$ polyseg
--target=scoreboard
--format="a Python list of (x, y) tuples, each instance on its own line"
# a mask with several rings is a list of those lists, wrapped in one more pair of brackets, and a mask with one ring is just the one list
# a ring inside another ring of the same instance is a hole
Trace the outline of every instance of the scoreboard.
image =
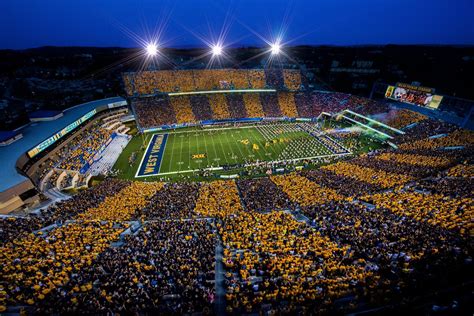
[(67, 126), (61, 130), (45, 140), (27, 152), (28, 156), (32, 158), (53, 144), (58, 140), (66, 135), (72, 131), (84, 122), (96, 114), (96, 109), (95, 109), (87, 113), (77, 120)]
[(391, 99), (406, 103), (413, 104), (419, 106), (433, 109), (437, 109), (440, 105), (443, 98), (443, 96), (439, 95), (435, 95), (435, 89), (426, 87), (412, 85), (403, 83), (397, 83), (396, 86), (388, 86), (385, 93), (385, 97)]

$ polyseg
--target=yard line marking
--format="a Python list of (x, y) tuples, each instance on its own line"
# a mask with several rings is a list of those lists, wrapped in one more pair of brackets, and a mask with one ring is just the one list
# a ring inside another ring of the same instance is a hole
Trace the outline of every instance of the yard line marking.
[(226, 160), (226, 164), (229, 164), (227, 157), (227, 155), (223, 146), (222, 141), (222, 135), (227, 136), (226, 132), (224, 132), (218, 137), (219, 143), (220, 144), (225, 160)]
[(171, 146), (171, 153), (170, 158), (168, 171), (171, 171), (172, 165), (174, 161), (173, 160), (173, 154), (175, 145), (173, 141), (173, 146)]
[[(206, 145), (206, 153), (208, 153), (208, 149), (206, 139), (209, 136), (207, 135), (211, 136), (213, 136), (208, 133), (205, 133), (204, 136), (205, 141)], [(217, 153), (214, 143), (214, 141), (211, 142), (211, 144), (213, 145), (214, 155), (217, 157), (218, 156)], [(207, 157), (206, 157), (208, 162), (208, 166), (210, 162), (211, 166), (212, 164), (211, 159), (209, 155), (207, 155)], [(212, 140), (212, 137), (211, 138)]]
[(188, 163), (188, 169), (191, 168), (191, 157), (189, 157), (189, 155), (191, 151), (190, 145), (191, 143), (189, 134), (187, 138), (188, 144), (188, 155), (187, 159)]
[[(200, 151), (199, 142), (199, 137), (200, 135), (196, 132), (195, 136), (196, 140), (196, 145), (197, 151)], [(202, 160), (200, 161), (199, 162), (199, 169), (201, 169), (201, 164)], [(191, 155), (191, 152), (190, 153)]]
[[(209, 167), (209, 162), (210, 164), (208, 150), (207, 145), (206, 136), (203, 132), (200, 136), (204, 139), (204, 146), (205, 144), (204, 149), (205, 147), (204, 151), (206, 154), (205, 159), (206, 157), (206, 167)], [(201, 153), (202, 152), (199, 147), (198, 152), (199, 153)]]
[[(258, 145), (263, 149), (262, 151), (258, 150), (257, 152), (260, 159), (258, 160), (265, 160), (265, 154), (267, 150), (266, 150), (264, 142), (266, 141), (263, 139), (261, 139), (257, 141)], [(262, 135), (256, 129), (251, 132), (253, 133), (259, 134)], [(255, 136), (254, 136), (254, 137), (258, 138)]]
[[(248, 158), (252, 158), (255, 157), (253, 150), (251, 148), (253, 147), (253, 135), (250, 133), (244, 133), (245, 137), (249, 139), (249, 145), (247, 145), (243, 148), (245, 148), (247, 152), (247, 156)], [(252, 140), (251, 143), (250, 140), (251, 140)]]
[[(181, 137), (185, 135), (180, 135), (179, 137), (181, 138), (180, 147), (180, 154), (179, 159), (181, 160), (183, 159), (182, 155), (183, 145), (183, 137)], [(184, 162), (181, 161), (181, 163), (178, 163), (179, 167), (179, 170), (180, 172), (182, 167), (181, 166)]]
[[(231, 136), (231, 132), (226, 132), (225, 142), (226, 146), (230, 151), (232, 156), (231, 157), (234, 161), (234, 163), (236, 163), (238, 158), (234, 150), (234, 146), (236, 145), (232, 137)], [(238, 144), (237, 145), (238, 147)]]
[[(237, 148), (238, 148), (241, 155), (241, 157), (245, 159), (246, 155), (245, 157), (241, 149), (240, 148), (240, 144), (237, 144)], [(231, 134), (231, 138), (233, 139), (233, 143), (235, 143), (235, 138), (232, 132)]]

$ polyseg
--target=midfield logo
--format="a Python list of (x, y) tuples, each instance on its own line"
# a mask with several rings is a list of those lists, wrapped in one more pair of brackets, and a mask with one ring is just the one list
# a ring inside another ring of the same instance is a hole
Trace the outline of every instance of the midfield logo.
[(206, 158), (206, 154), (193, 154), (192, 157), (192, 159), (201, 159)]

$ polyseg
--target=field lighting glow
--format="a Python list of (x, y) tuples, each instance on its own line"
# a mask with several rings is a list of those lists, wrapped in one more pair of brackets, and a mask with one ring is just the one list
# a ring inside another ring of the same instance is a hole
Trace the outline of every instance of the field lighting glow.
[(222, 54), (223, 49), (221, 45), (217, 44), (219, 45), (214, 45), (212, 48), (212, 53), (214, 56), (218, 56)]
[(272, 44), (271, 45), (271, 53), (272, 55), (276, 55), (280, 53), (281, 49), (281, 47), (279, 43), (274, 43)]
[(156, 56), (158, 52), (158, 50), (157, 45), (153, 43), (149, 43), (146, 48), (147, 55), (151, 57)]

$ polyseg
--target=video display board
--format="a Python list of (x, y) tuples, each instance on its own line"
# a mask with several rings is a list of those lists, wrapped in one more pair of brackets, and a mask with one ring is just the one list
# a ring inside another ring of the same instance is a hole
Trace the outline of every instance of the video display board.
[(72, 131), (76, 128), (81, 124), (96, 114), (96, 109), (95, 109), (87, 113), (77, 120), (67, 126), (61, 130), (45, 140), (27, 152), (28, 156), (32, 158), (53, 144), (58, 140), (66, 135)]
[(443, 97), (439, 95), (434, 94), (434, 89), (426, 87), (418, 86), (402, 83), (397, 83), (397, 86), (388, 86), (384, 97), (391, 99), (402, 102), (416, 105), (429, 108), (436, 109), (438, 108), (441, 102)]

